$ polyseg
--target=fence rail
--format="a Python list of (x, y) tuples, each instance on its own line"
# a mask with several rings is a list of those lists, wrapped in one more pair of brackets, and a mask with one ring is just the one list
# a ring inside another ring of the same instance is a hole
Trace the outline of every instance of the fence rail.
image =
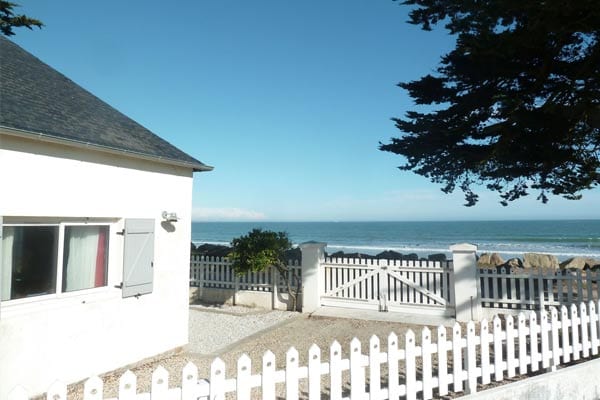
[[(417, 310), (451, 316), (455, 313), (454, 306), (456, 293), (453, 261), (365, 259), (325, 257), (319, 261), (315, 271), (320, 276), (319, 293), (311, 289), (311, 295), (320, 297), (316, 304), (327, 306), (346, 307), (390, 311)], [(482, 307), (488, 310), (487, 315), (497, 309), (515, 313), (522, 310), (539, 310), (554, 306), (560, 306), (600, 300), (600, 270), (559, 270), (535, 268), (478, 268), (473, 264), (462, 270), (475, 271), (466, 278), (463, 274), (460, 279), (471, 279), (477, 282), (469, 298), (479, 298), (479, 302), (471, 307)], [(252, 292), (256, 293), (277, 291), (282, 292), (286, 290), (284, 279), (272, 270), (250, 273), (238, 276), (232, 270), (228, 259), (195, 255), (191, 258), (190, 285), (202, 288)], [(297, 276), (302, 276), (302, 267), (297, 261), (288, 263)], [(316, 281), (311, 281), (305, 289), (309, 289)]]
[(580, 270), (575, 271), (533, 268), (529, 269), (516, 269), (504, 268), (492, 269), (480, 268), (478, 271), (481, 294), (482, 307), (518, 310), (538, 310), (553, 306), (569, 305), (583, 302), (596, 301), (600, 299), (600, 271)]
[[(267, 270), (256, 272), (249, 272), (242, 275), (238, 275), (232, 270), (231, 263), (227, 258), (192, 255), (190, 265), (190, 285), (203, 288), (222, 289), (239, 290), (263, 292), (272, 292), (275, 281), (279, 290), (287, 290), (285, 283), (284, 277), (277, 274), (273, 267)], [(302, 271), (300, 264), (296, 261), (289, 261), (288, 268), (292, 271), (301, 279)]]
[[(298, 350), (292, 348), (285, 354), (285, 369), (277, 369), (276, 357), (270, 350), (263, 355), (261, 373), (253, 374), (251, 359), (245, 354), (237, 360), (237, 376), (226, 377), (226, 364), (219, 358), (213, 360), (207, 379), (199, 379), (198, 369), (191, 363), (184, 368), (180, 387), (169, 388), (169, 375), (161, 366), (153, 373), (151, 393), (137, 393), (135, 375), (129, 371), (122, 376), (119, 385), (118, 400), (149, 399), (224, 399), (226, 395), (245, 400), (257, 397), (266, 400), (274, 400), (278, 397), (295, 400), (301, 396), (313, 400), (327, 396), (334, 400), (371, 398), (378, 399), (431, 399), (452, 393), (476, 392), (479, 386), (534, 372), (542, 372), (570, 362), (597, 356), (600, 349), (600, 304), (595, 301), (558, 309), (551, 307), (549, 312), (519, 314), (515, 321), (511, 315), (503, 321), (495, 316), (490, 326), (485, 319), (478, 325), (469, 321), (463, 334), (460, 324), (455, 324), (450, 333), (442, 326), (433, 331), (425, 327), (419, 336), (409, 330), (401, 340), (393, 333), (389, 334), (385, 347), (376, 336), (372, 337), (365, 353), (359, 340), (352, 340), (346, 359), (340, 344), (335, 341), (325, 355), (315, 344), (309, 349), (307, 365), (300, 366)], [(104, 400), (102, 381), (96, 376), (85, 382), (84, 400)], [(48, 390), (47, 399), (66, 399), (67, 386), (57, 382)], [(21, 388), (15, 388), (9, 396), (10, 400), (27, 400), (27, 393)]]

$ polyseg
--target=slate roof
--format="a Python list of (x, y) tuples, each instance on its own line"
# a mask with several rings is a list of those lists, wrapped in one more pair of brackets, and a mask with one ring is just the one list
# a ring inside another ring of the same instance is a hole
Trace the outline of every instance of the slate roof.
[(43, 136), (68, 143), (81, 144), (94, 148), (109, 150), (180, 165), (188, 166), (196, 171), (205, 171), (213, 169), (185, 153), (118, 111), (35, 57), (14, 43), (0, 35), (0, 127), (11, 128), (33, 136)]

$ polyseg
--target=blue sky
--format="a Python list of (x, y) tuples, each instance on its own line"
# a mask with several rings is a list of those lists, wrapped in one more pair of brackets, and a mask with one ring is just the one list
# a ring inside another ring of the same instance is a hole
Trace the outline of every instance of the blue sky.
[(438, 186), (421, 177), (395, 168), (403, 162), (399, 156), (379, 151), (377, 144), (399, 134), (390, 117), (401, 116), (414, 106), (406, 93), (395, 85), (433, 71), (441, 55), (453, 47), (454, 40), (441, 29), (429, 33), (406, 23), (408, 8), (390, 0), (266, 1), (216, 0), (162, 2), (147, 0), (89, 2), (70, 0), (22, 0), (19, 11), (42, 20), (47, 25), (41, 30), (18, 29), (12, 40), (131, 118), (205, 163), (216, 167), (212, 172), (195, 174), (193, 212), (195, 220), (255, 220), (278, 221), (543, 219), (552, 218), (600, 218), (600, 191), (588, 191), (579, 203), (553, 197), (547, 206), (536, 201), (534, 196), (502, 208), (495, 194), (482, 191), (480, 205), (466, 209), (461, 193), (443, 195)]

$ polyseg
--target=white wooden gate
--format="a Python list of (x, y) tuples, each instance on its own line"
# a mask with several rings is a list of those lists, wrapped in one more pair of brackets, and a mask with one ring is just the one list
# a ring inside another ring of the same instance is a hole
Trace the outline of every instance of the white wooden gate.
[(322, 271), (324, 275), (321, 305), (328, 306), (396, 312), (414, 312), (448, 316), (454, 316), (453, 270), (451, 261), (442, 262), (385, 260), (371, 259), (337, 259), (327, 258), (322, 266)]

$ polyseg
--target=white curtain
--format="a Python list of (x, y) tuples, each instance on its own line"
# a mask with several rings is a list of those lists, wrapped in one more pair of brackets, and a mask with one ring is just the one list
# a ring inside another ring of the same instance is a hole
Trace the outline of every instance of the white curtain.
[(68, 246), (67, 258), (64, 262), (65, 267), (62, 272), (66, 275), (66, 279), (63, 277), (65, 284), (64, 291), (70, 291), (95, 287), (95, 278), (98, 250), (99, 234), (100, 226), (71, 226), (66, 229), (65, 234), (65, 247)]
[(2, 258), (0, 261), (0, 300), (9, 300), (11, 296), (11, 287), (13, 263), (13, 248), (15, 233), (15, 227), (5, 226), (1, 228), (2, 230)]

